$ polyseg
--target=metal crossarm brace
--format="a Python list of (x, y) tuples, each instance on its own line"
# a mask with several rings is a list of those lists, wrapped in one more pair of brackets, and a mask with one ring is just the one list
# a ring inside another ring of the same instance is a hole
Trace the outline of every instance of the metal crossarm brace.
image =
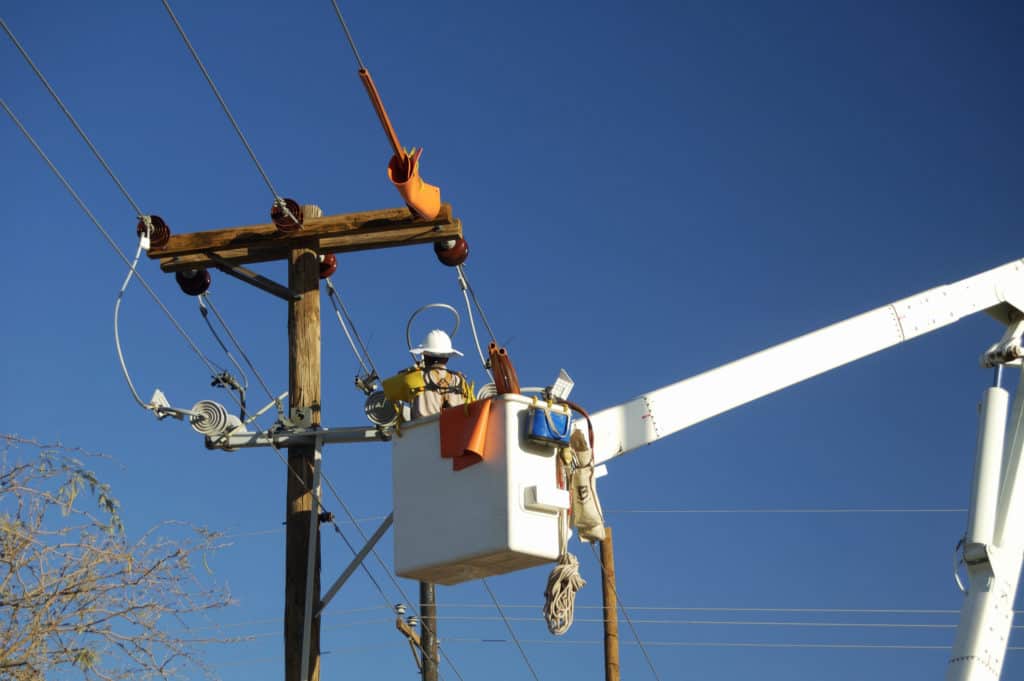
[(267, 278), (247, 268), (228, 262), (213, 252), (207, 255), (217, 268), (224, 273), (287, 301), (299, 299), (299, 295), (285, 286)]
[(328, 604), (375, 546), (392, 524), (394, 515), (392, 511), (375, 532), (367, 541), (365, 545), (357, 554), (321, 600), (319, 607), (314, 616), (319, 617)]

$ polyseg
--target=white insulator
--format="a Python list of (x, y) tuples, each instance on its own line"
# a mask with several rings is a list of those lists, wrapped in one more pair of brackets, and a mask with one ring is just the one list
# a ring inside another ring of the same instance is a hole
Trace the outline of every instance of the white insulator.
[(190, 424), (195, 431), (206, 436), (218, 436), (239, 429), (242, 424), (238, 417), (228, 413), (224, 406), (214, 401), (205, 400), (195, 403), (192, 409), (193, 414), (190, 418)]

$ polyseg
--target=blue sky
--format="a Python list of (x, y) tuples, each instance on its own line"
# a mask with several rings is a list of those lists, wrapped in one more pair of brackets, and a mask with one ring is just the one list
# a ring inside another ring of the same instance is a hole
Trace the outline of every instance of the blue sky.
[[(343, 9), (405, 145), (425, 146), (422, 173), (452, 204), (472, 249), (467, 269), (499, 340), (508, 346), (524, 384), (547, 384), (562, 366), (577, 380), (575, 399), (596, 410), (904, 296), (1020, 258), (1022, 92), (1024, 14), (1015, 3), (414, 3), (343, 3)], [(943, 669), (954, 629), (838, 625), (954, 624), (956, 614), (788, 612), (782, 609), (958, 610), (961, 600), (950, 574), (950, 552), (963, 530), (976, 435), (976, 402), (992, 377), (976, 361), (1002, 330), (981, 315), (731, 412), (613, 462), (599, 489), (615, 533), (619, 589), (661, 679), (935, 679)], [(208, 452), (187, 425), (156, 421), (133, 403), (119, 372), (112, 339), (112, 306), (126, 270), (10, 121), (0, 121), (0, 183), (5, 210), (2, 430), (108, 452), (119, 462), (106, 467), (133, 534), (166, 517), (200, 522), (238, 537), (211, 565), (240, 603), (209, 623), (255, 639), (209, 652), (223, 679), (280, 678), (285, 470), (272, 451)], [(22, 2), (5, 8), (5, 18), (144, 211), (162, 215), (177, 233), (263, 222), (272, 199), (158, 1), (143, 3)], [(173, 6), (279, 192), (338, 214), (399, 205), (384, 173), (389, 152), (328, 2), (180, 2)], [(345, 255), (334, 279), (383, 373), (405, 366), (404, 326), (409, 313), (427, 302), (460, 303), (454, 275), (421, 247)], [(1, 41), (3, 95), (125, 251), (134, 249), (134, 213), (9, 43)], [(539, 618), (546, 567), (490, 581), (541, 679), (600, 677), (599, 573), (589, 549), (578, 547), (586, 580), (572, 633), (553, 640)], [(324, 677), (406, 678), (415, 668), (377, 589), (360, 573), (324, 613)], [(124, 302), (122, 334), (133, 379), (146, 396), (158, 386), (178, 405), (225, 397), (145, 294), (134, 284)], [(465, 679), (523, 679), (530, 674), (479, 583), (440, 589), (442, 644)], [(215, 272), (213, 298), (272, 387), (287, 387), (286, 309), (282, 302)], [(324, 469), (356, 516), (374, 519), (391, 509), (389, 448), (372, 445), (329, 448)], [(361, 424), (363, 396), (351, 386), (356, 366), (337, 324), (324, 315), (324, 423)], [(206, 352), (224, 361), (191, 300), (148, 260), (142, 271)], [(324, 533), (324, 581), (342, 570), (351, 554), (336, 534)], [(710, 513), (761, 509), (953, 509), (942, 513)], [(626, 678), (654, 678), (625, 626), (622, 667)], [(1010, 652), (1004, 679), (1024, 674), (1024, 655)], [(381, 568), (371, 566), (390, 602), (402, 600)], [(461, 366), (479, 381), (483, 374), (468, 354)], [(258, 269), (283, 281), (282, 264)], [(455, 345), (470, 351), (470, 336), (462, 331)]]

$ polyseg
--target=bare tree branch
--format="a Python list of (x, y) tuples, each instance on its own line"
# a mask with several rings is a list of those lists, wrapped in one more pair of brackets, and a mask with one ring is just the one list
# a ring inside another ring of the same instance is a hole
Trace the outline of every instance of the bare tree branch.
[(206, 529), (175, 522), (162, 523), (133, 541), (126, 536), (118, 503), (106, 485), (82, 461), (103, 455), (0, 433), (0, 678), (16, 681), (39, 681), (53, 674), (65, 675), (76, 669), (86, 680), (171, 679), (187, 669), (207, 671), (200, 654), (206, 644), (230, 639), (191, 636), (190, 624), (199, 614), (231, 604), (228, 592), (192, 569), (192, 558), (198, 555), (205, 566), (207, 555), (222, 546), (219, 535)]

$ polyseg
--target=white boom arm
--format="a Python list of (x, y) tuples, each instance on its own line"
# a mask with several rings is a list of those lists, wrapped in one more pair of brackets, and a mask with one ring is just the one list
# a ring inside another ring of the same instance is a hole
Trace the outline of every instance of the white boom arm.
[[(986, 311), (1009, 325), (1005, 336), (982, 356), (986, 367), (1014, 363), (1024, 356), (1021, 339), (1024, 328), (1024, 261), (1016, 261), (975, 276), (912, 296), (641, 396), (629, 402), (591, 415), (595, 433), (595, 459), (598, 464), (763, 396), (951, 323), (976, 312)], [(967, 529), (962, 545), (968, 580), (957, 633), (946, 674), (947, 681), (996, 681), (1000, 677), (1012, 625), (1014, 604), (1024, 556), (1024, 374), (1011, 409), (1008, 392), (998, 385), (983, 394), (976, 462)]]
[(595, 457), (598, 464), (769, 394), (918, 336), (931, 332), (976, 312), (988, 311), (1001, 320), (1008, 321), (1010, 307), (1024, 311), (1024, 260), (1018, 260), (952, 284), (937, 287), (810, 333), (684, 380), (642, 395), (626, 403), (591, 414), (595, 435)]

